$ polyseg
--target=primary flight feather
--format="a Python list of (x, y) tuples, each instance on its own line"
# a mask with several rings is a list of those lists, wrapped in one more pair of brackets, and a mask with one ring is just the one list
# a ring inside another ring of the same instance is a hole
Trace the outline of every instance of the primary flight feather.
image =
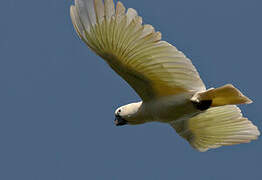
[(156, 121), (168, 123), (184, 138), (195, 148), (200, 151), (205, 151), (211, 148), (215, 148), (225, 145), (229, 145), (249, 142), (257, 138), (260, 134), (259, 130), (246, 118), (242, 117), (241, 110), (234, 104), (245, 104), (253, 102), (241, 93), (237, 88), (229, 84), (219, 88), (212, 88), (207, 90), (197, 71), (189, 59), (180, 51), (177, 48), (165, 41), (161, 40), (161, 33), (155, 31), (151, 25), (147, 25), (142, 24), (142, 19), (133, 8), (126, 10), (123, 4), (118, 1), (115, 7), (113, 0), (75, 0), (75, 5), (71, 6), (70, 11), (71, 18), (75, 29), (79, 36), (87, 45), (91, 49), (105, 60), (113, 70), (126, 80), (137, 93), (143, 101), (126, 105), (119, 108), (115, 111), (116, 120), (115, 121), (116, 125), (134, 124), (140, 124), (148, 122)]

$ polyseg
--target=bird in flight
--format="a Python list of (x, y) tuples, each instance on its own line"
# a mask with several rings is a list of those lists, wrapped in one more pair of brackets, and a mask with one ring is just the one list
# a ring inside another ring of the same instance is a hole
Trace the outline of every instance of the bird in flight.
[(258, 129), (253, 123), (243, 116), (236, 104), (247, 104), (253, 102), (231, 84), (216, 88), (206, 89), (206, 87), (192, 63), (182, 52), (172, 45), (165, 41), (161, 40), (161, 33), (156, 31), (151, 25), (141, 23), (142, 19), (133, 8), (126, 9), (123, 4), (118, 1), (115, 6), (113, 0), (75, 0), (75, 5), (71, 5), (70, 12), (71, 18), (75, 29), (79, 37), (85, 42), (88, 47), (105, 60), (110, 67), (127, 82), (136, 92), (140, 96), (142, 101), (125, 105), (118, 108), (115, 112), (115, 124), (118, 126), (127, 125), (136, 125), (154, 121), (170, 124), (180, 136), (187, 140), (191, 146), (199, 151), (204, 152), (211, 148), (217, 148), (224, 145), (230, 145), (250, 142), (258, 137), (260, 133)]

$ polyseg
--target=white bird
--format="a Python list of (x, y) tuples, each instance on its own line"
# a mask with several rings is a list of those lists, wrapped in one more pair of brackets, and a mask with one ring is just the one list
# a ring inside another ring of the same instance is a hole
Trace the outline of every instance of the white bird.
[(243, 117), (240, 110), (235, 104), (247, 104), (252, 102), (250, 99), (243, 95), (240, 91), (230, 84), (217, 88), (212, 88), (207, 90), (197, 71), (189, 59), (180, 51), (177, 48), (165, 41), (161, 40), (161, 33), (155, 31), (151, 25), (147, 25), (142, 24), (142, 19), (134, 9), (130, 8), (126, 11), (125, 7), (121, 2), (117, 2), (115, 7), (113, 0), (75, 0), (75, 5), (71, 5), (70, 12), (71, 18), (75, 29), (78, 35), (87, 45), (91, 49), (98, 55), (102, 57), (114, 71), (122, 77), (137, 93), (143, 101), (126, 105), (118, 108), (115, 112), (115, 124), (119, 126), (127, 124), (133, 125), (156, 121), (170, 124), (175, 129), (177, 133), (188, 141), (192, 147), (202, 152), (206, 151), (211, 148), (215, 148), (225, 145), (230, 145), (249, 142), (257, 138), (260, 134), (258, 128), (254, 125), (247, 118)]

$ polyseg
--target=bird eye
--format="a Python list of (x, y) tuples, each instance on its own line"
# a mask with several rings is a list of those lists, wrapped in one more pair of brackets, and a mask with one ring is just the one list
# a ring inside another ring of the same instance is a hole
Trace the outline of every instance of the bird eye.
[(121, 111), (121, 109), (119, 109), (118, 112), (119, 114)]

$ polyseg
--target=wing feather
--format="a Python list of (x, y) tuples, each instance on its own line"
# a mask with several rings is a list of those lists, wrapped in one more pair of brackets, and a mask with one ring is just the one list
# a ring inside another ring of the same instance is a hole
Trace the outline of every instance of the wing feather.
[(156, 32), (152, 25), (142, 25), (142, 18), (138, 15), (137, 11), (131, 8), (127, 10), (121, 2), (117, 2), (116, 7), (114, 5), (113, 0), (99, 0), (75, 0), (75, 6), (72, 6), (70, 12), (73, 23), (77, 33), (84, 42), (95, 52), (100, 56), (122, 77), (129, 83), (140, 96), (145, 101), (155, 98), (187, 92), (193, 93), (197, 91), (201, 91), (205, 90), (205, 86), (191, 62), (182, 52), (177, 50), (173, 45), (161, 40), (161, 32)]
[(94, 3), (95, 12), (96, 16), (96, 21), (100, 24), (102, 21), (104, 17), (104, 4), (102, 0), (95, 0)]
[(211, 148), (217, 148), (221, 146), (231, 145), (250, 142), (251, 140), (255, 140), (260, 134), (259, 130), (253, 123), (243, 116), (240, 110), (237, 106), (233, 105), (227, 105), (225, 106), (215, 107), (210, 109), (191, 118), (185, 118), (171, 122), (171, 126), (176, 130), (179, 135), (188, 140), (191, 146), (202, 152), (206, 151)]
[(114, 3), (113, 0), (104, 0), (105, 6), (105, 10), (104, 8), (105, 12), (105, 18), (108, 20), (112, 19), (111, 18), (115, 13)]

